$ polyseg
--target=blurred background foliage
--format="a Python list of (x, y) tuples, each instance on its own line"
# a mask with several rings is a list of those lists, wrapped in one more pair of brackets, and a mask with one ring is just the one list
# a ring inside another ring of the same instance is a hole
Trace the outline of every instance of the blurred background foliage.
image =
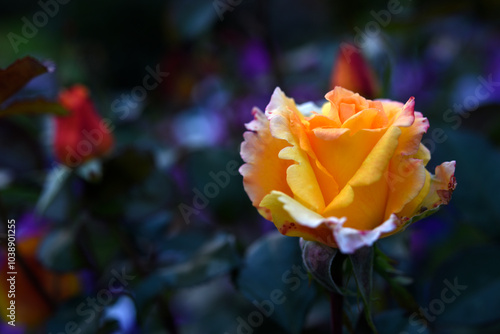
[[(443, 161), (456, 160), (458, 186), (449, 205), (401, 233), (379, 242), (377, 247), (393, 259), (396, 273), (390, 283), (375, 274), (374, 321), (380, 333), (497, 333), (500, 329), (500, 222), (498, 199), (500, 154), (500, 2), (492, 0), (434, 1), (342, 1), (230, 0), (69, 1), (57, 4), (57, 12), (15, 47), (9, 39), (9, 32), (22, 36), (23, 26), (50, 1), (5, 1), (0, 12), (0, 69), (27, 55), (54, 63), (56, 70), (33, 79), (15, 98), (42, 96), (55, 101), (60, 88), (78, 83), (86, 85), (101, 116), (112, 121), (115, 146), (111, 154), (103, 158), (97, 179), (87, 171), (54, 175), (58, 170), (51, 144), (54, 130), (52, 116), (20, 115), (0, 118), (0, 191), (2, 219), (16, 219), (18, 249), (33, 273), (25, 280), (17, 279), (17, 327), (0, 324), (3, 333), (329, 333), (329, 309), (327, 293), (294, 267), (302, 265), (298, 239), (279, 236), (272, 224), (259, 216), (242, 189), (242, 177), (233, 175), (213, 199), (186, 219), (178, 205), (194, 206), (195, 189), (202, 191), (212, 180), (211, 173), (225, 172), (230, 161), (242, 162), (238, 154), (245, 122), (252, 120), (251, 107), (265, 108), (276, 85), (299, 103), (322, 100), (330, 85), (331, 72), (342, 43), (355, 43), (371, 65), (382, 89), (379, 97), (403, 101), (415, 95), (417, 109), (429, 118), (431, 126), (424, 141), (432, 152), (430, 170)], [(135, 87), (142, 85), (150, 67), (169, 74), (140, 101), (130, 95)], [(422, 309), (430, 309), (428, 316), (417, 315), (399, 299), (397, 290), (404, 285)], [(447, 280), (467, 286), (451, 303), (440, 303)], [(356, 321), (360, 303), (355, 296), (351, 298), (352, 333), (367, 332)], [(266, 316), (261, 303), (272, 298), (280, 300)], [(380, 15), (396, 3), (398, 10), (387, 18)], [(120, 276), (120, 284), (110, 290), (109, 283)], [(63, 288), (76, 278), (76, 287)], [(21, 317), (22, 308), (27, 315), (23, 324)]]

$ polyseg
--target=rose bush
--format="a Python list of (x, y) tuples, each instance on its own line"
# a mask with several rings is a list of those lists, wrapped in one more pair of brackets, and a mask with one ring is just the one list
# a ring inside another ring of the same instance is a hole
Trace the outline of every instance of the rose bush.
[(243, 176), (245, 189), (253, 204), (266, 219), (271, 220), (282, 234), (317, 241), (332, 247), (336, 247), (345, 253), (351, 253), (360, 247), (372, 245), (377, 239), (400, 231), (412, 222), (414, 216), (422, 215), (442, 204), (447, 204), (456, 185), (454, 174), (456, 161), (443, 163), (435, 169), (435, 175), (431, 175), (425, 168), (430, 158), (430, 151), (420, 142), (429, 125), (428, 120), (419, 112), (414, 111), (414, 97), (410, 98), (406, 104), (387, 100), (369, 100), (342, 87), (336, 87), (326, 95), (327, 102), (320, 108), (311, 104), (297, 105), (277, 87), (264, 113), (257, 108), (253, 110), (254, 120), (247, 124), (241, 149), (241, 155), (245, 163), (239, 170)]

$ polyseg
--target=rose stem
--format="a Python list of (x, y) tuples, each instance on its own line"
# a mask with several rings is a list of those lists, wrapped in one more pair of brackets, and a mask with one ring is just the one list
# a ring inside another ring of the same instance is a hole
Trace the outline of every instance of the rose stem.
[[(331, 320), (332, 334), (342, 334), (342, 322), (343, 300), (343, 295), (340, 294), (334, 291), (330, 292), (330, 302)], [(332, 263), (331, 270), (331, 275), (334, 282), (341, 290), (343, 285), (342, 282), (343, 278), (342, 275), (344, 258), (343, 254), (337, 254)]]

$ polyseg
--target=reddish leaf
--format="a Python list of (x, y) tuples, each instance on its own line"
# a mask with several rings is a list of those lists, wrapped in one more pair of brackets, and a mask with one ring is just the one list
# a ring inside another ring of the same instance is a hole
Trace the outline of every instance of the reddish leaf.
[(35, 77), (41, 74), (48, 72), (48, 68), (35, 59), (29, 56), (17, 60), (4, 70), (0, 69), (0, 104), (13, 95)]

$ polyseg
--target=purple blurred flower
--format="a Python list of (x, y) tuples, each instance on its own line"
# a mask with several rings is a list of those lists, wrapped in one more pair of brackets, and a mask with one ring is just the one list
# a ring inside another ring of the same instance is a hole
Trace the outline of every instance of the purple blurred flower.
[(16, 324), (15, 326), (12, 326), (5, 323), (0, 323), (0, 333), (5, 334), (21, 334), (25, 333), (25, 327), (17, 323)]
[(243, 76), (247, 80), (255, 80), (257, 77), (268, 74), (271, 68), (271, 60), (269, 54), (264, 46), (262, 42), (255, 40), (251, 40), (244, 45), (242, 52), (241, 51), (242, 56), (239, 63), (240, 70)]
[(18, 240), (32, 237), (37, 236), (43, 233), (48, 225), (48, 221), (32, 212), (27, 212), (22, 215), (19, 219), (16, 219), (16, 229), (17, 227), (16, 233)]
[(410, 249), (412, 254), (412, 258), (417, 262), (425, 260), (433, 245), (434, 245), (447, 239), (451, 232), (451, 225), (441, 218), (433, 216), (418, 222), (417, 224), (413, 225), (410, 240)]

